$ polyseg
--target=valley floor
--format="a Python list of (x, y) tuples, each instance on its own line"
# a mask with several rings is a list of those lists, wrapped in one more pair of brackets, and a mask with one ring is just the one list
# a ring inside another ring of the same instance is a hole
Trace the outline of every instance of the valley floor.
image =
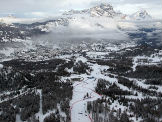
[[(89, 50), (83, 50), (74, 53), (70, 52), (62, 52), (51, 59), (40, 61), (42, 60), (29, 61), (28, 57), (26, 60), (18, 59), (1, 62), (0, 83), (4, 86), (0, 88), (3, 92), (0, 93), (0, 120), (6, 120), (6, 116), (12, 122), (48, 122), (50, 121), (63, 122), (131, 122), (129, 121), (138, 122), (149, 122), (149, 119), (158, 119), (154, 122), (158, 122), (162, 119), (160, 114), (162, 106), (161, 101), (162, 91), (161, 78), (160, 51), (154, 50), (150, 51), (150, 48), (140, 47), (128, 47), (117, 50), (111, 47), (105, 49), (103, 45), (98, 44), (92, 46)], [(141, 49), (147, 51), (142, 54), (141, 55)], [(150, 114), (152, 118), (149, 118)]]

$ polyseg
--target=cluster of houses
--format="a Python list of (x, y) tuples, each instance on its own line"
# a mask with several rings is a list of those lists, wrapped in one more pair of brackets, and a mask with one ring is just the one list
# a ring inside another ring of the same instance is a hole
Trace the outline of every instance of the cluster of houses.
[(15, 52), (14, 54), (14, 58), (19, 59), (25, 59), (27, 61), (39, 61), (51, 59), (55, 57), (56, 55), (60, 53), (59, 50), (55, 50), (43, 49), (37, 49), (35, 50), (31, 49), (27, 51), (25, 51)]

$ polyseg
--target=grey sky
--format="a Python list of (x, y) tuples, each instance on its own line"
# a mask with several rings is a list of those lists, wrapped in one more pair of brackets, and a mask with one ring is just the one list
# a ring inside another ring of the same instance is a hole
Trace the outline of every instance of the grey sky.
[(56, 15), (61, 12), (65, 10), (76, 9), (82, 9), (87, 8), (100, 3), (103, 2), (111, 3), (114, 7), (115, 10), (120, 11), (127, 14), (131, 14), (135, 12), (140, 9), (145, 9), (154, 17), (158, 18), (162, 18), (162, 0), (0, 0), (0, 16), (4, 16), (8, 14), (15, 14), (16, 16), (23, 17), (44, 17)]

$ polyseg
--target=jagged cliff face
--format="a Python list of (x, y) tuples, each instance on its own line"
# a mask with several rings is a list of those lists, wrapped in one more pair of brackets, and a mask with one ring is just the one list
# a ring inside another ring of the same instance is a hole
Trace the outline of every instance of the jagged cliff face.
[(132, 19), (137, 20), (149, 20), (153, 18), (148, 14), (149, 13), (145, 10), (142, 10), (138, 11), (130, 16)]
[(117, 15), (117, 14), (114, 10), (112, 6), (109, 4), (103, 4), (103, 3), (99, 5), (91, 8), (89, 9), (85, 9), (80, 11), (76, 10), (71, 10), (67, 12), (66, 12), (62, 15), (67, 15), (82, 14), (87, 14), (94, 17), (97, 16), (98, 16), (113, 17)]
[(118, 18), (124, 20), (122, 19), (127, 20), (151, 20), (152, 18), (146, 10), (140, 10), (135, 13), (131, 15), (127, 15), (122, 13), (116, 12), (113, 7), (114, 6), (109, 5), (111, 4), (106, 4), (102, 3), (101, 4), (88, 9), (80, 10), (71, 10), (63, 13), (63, 15), (69, 15), (75, 17), (77, 15), (85, 16), (86, 15), (93, 17), (103, 17)]
[(114, 17), (117, 13), (114, 11), (113, 7), (109, 4), (100, 4), (99, 6), (95, 6), (95, 7), (89, 9), (89, 12), (91, 16), (101, 16), (110, 17)]

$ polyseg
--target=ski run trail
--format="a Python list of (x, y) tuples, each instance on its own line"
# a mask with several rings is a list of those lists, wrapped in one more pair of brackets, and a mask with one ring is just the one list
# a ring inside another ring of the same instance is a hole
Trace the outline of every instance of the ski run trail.
[(101, 71), (103, 71), (103, 69), (107, 69), (107, 67), (103, 67), (99, 65), (95, 64), (90, 64), (93, 70), (90, 75), (83, 74), (78, 76), (82, 78), (82, 80), (74, 83), (73, 86), (73, 97), (71, 101), (70, 106), (71, 122), (93, 122), (92, 116), (87, 112), (87, 103), (88, 101), (92, 101), (97, 100), (97, 99), (102, 97), (101, 95), (95, 92), (95, 88), (97, 84), (97, 82), (99, 78), (103, 78), (103, 74), (102, 76)]

